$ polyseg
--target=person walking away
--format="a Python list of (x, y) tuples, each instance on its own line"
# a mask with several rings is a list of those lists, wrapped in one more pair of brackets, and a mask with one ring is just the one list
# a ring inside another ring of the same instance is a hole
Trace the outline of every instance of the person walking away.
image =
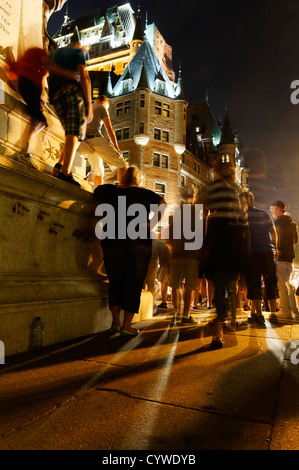
[(298, 242), (298, 235), (295, 221), (286, 213), (286, 204), (282, 201), (279, 200), (272, 203), (270, 210), (274, 219), (274, 223), (277, 234), (277, 272), (279, 296), (279, 309), (281, 314), (288, 319), (292, 319), (292, 313), (299, 319), (299, 314), (295, 296), (295, 287), (291, 284), (290, 280), (293, 269), (293, 261), (295, 258), (295, 246)]
[[(136, 167), (130, 167), (120, 174), (120, 185), (105, 184), (97, 187), (94, 193), (95, 200), (99, 202), (99, 213), (105, 209), (110, 213), (107, 221), (108, 227), (107, 233), (100, 236), (104, 257), (104, 262), (109, 283), (109, 305), (112, 315), (112, 325), (109, 331), (110, 334), (119, 333), (124, 336), (136, 336), (139, 332), (131, 326), (132, 318), (139, 312), (141, 294), (151, 257), (152, 252), (151, 225), (149, 218), (151, 212), (157, 215), (157, 224), (161, 218), (166, 208), (166, 203), (161, 196), (147, 189), (140, 187), (141, 173)], [(142, 215), (138, 220), (140, 233), (130, 230), (135, 223), (132, 214), (137, 209), (138, 205)], [(120, 311), (124, 309), (124, 320), (121, 327), (120, 320)], [(124, 200), (127, 211), (123, 210)]]
[(248, 250), (246, 234), (246, 224), (240, 219), (241, 211), (238, 187), (235, 180), (235, 164), (231, 162), (223, 163), (218, 159), (213, 162), (214, 181), (209, 185), (206, 204), (210, 211), (207, 221), (207, 229), (202, 250), (201, 257), (205, 265), (203, 269), (208, 279), (212, 280), (214, 284), (214, 301), (217, 315), (214, 325), (215, 330), (212, 341), (212, 347), (216, 349), (222, 348), (224, 343), (223, 330), (223, 324), (227, 316), (226, 293), (228, 293), (231, 304), (231, 323), (235, 328), (236, 320), (237, 294), (237, 283), (241, 273), (245, 270), (248, 259)]
[(254, 195), (250, 192), (243, 192), (240, 196), (241, 203), (247, 214), (250, 233), (250, 254), (248, 267), (246, 275), (246, 280), (248, 292), (246, 297), (252, 301), (252, 311), (251, 315), (248, 319), (249, 321), (264, 324), (265, 320), (262, 311), (263, 292), (262, 284), (264, 287), (270, 310), (270, 315), (269, 320), (273, 322), (277, 321), (276, 313), (278, 292), (275, 260), (276, 232), (271, 218), (266, 211), (254, 207)]
[[(99, 185), (103, 184), (104, 172), (103, 160), (113, 170), (121, 168), (128, 167), (128, 164), (124, 158), (118, 144), (115, 132), (111, 123), (109, 112), (109, 99), (104, 95), (100, 95), (95, 101), (93, 105), (93, 120), (88, 124), (87, 129), (86, 142), (94, 149), (94, 153), (88, 153), (88, 160), (95, 175), (94, 182), (95, 187)], [(108, 136), (109, 137), (104, 137), (102, 130), (104, 125)]]
[(21, 151), (22, 154), (21, 161), (30, 165), (32, 157), (30, 153), (30, 145), (34, 137), (40, 132), (48, 126), (47, 121), (42, 109), (41, 97), (46, 84), (45, 81), (49, 73), (53, 76), (65, 77), (65, 79), (76, 80), (76, 75), (72, 72), (64, 69), (53, 64), (45, 50), (37, 47), (31, 47), (16, 61), (12, 61), (8, 66), (6, 70), (8, 77), (11, 81), (17, 80), (17, 89), (27, 106), (27, 111), (30, 117), (30, 122), (28, 130), (28, 136), (26, 140), (26, 145)]
[[(183, 202), (175, 211), (172, 218), (170, 218), (170, 228), (171, 252), (172, 256), (170, 270), (170, 286), (172, 287), (173, 303), (177, 311), (175, 314), (179, 318), (182, 312), (181, 325), (198, 325), (198, 323), (190, 314), (194, 293), (197, 289), (199, 268), (199, 249), (194, 249), (186, 250), (185, 225), (187, 222), (184, 218), (184, 206), (190, 206), (190, 211), (191, 215), (190, 220), (192, 230), (197, 226), (195, 218), (196, 216), (195, 204), (196, 196), (194, 186), (189, 186), (182, 195)], [(174, 235), (174, 224), (181, 220), (180, 226), (181, 230), (180, 237)], [(183, 281), (184, 281), (183, 298), (183, 310), (181, 313), (180, 298)]]
[(53, 62), (57, 65), (73, 72), (77, 73), (79, 80), (70, 80), (50, 75), (49, 82), (49, 89), (50, 101), (54, 106), (65, 132), (65, 143), (59, 160), (54, 168), (53, 175), (64, 181), (71, 183), (80, 187), (80, 185), (73, 177), (71, 170), (74, 157), (80, 141), (85, 140), (86, 134), (86, 125), (92, 120), (93, 116), (91, 97), (91, 85), (89, 75), (86, 66), (86, 58), (81, 46), (78, 29), (76, 28), (69, 45), (65, 47), (55, 50), (50, 56)]

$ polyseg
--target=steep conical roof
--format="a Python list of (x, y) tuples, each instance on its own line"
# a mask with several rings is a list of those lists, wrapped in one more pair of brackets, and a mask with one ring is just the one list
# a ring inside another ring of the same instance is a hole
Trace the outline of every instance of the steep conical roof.
[(142, 22), (139, 14), (138, 12), (138, 16), (136, 20), (136, 24), (134, 34), (132, 40), (133, 41), (143, 41), (144, 37), (144, 33), (142, 25)]
[(228, 113), (226, 113), (226, 114), (222, 128), (222, 131), (220, 144), (228, 144), (235, 143), (234, 139), (234, 135), (231, 126), (230, 121), (228, 115)]

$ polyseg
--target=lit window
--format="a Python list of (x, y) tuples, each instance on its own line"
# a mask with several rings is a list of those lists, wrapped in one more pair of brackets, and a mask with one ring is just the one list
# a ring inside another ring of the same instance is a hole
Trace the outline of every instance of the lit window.
[(99, 88), (95, 87), (97, 88), (93, 88), (93, 91), (92, 96), (94, 100), (99, 97), (100, 93), (99, 92)]
[(165, 117), (169, 117), (170, 115), (170, 105), (164, 103), (163, 106), (163, 116)]

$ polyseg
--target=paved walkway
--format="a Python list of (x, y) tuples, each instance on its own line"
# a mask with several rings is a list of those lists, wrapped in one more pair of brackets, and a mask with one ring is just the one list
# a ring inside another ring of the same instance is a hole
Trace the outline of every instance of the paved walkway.
[(240, 324), (235, 331), (225, 328), (225, 347), (221, 350), (211, 350), (210, 345), (212, 332), (207, 324), (214, 312), (202, 309), (191, 312), (199, 322), (198, 326), (182, 326), (171, 322), (172, 310), (160, 311), (152, 320), (138, 324), (141, 334), (133, 338), (116, 337), (108, 338), (106, 333), (46, 349), (37, 355), (29, 353), (8, 360), (5, 366), (0, 366), (0, 449), (38, 450), (42, 449), (99, 450), (188, 451), (205, 450), (252, 450), (299, 449), (299, 401), (298, 397), (299, 373), (299, 342), (297, 355), (293, 342), (299, 339), (299, 323), (271, 325), (267, 320), (264, 327), (248, 325), (246, 312), (239, 311), (238, 318)]

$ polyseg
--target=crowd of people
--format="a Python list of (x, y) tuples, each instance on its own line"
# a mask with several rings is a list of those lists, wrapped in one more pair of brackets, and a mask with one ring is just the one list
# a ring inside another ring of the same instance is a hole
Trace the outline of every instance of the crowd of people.
[[(277, 322), (277, 310), (285, 318), (299, 317), (298, 309), (299, 293), (290, 282), (295, 255), (294, 248), (298, 240), (296, 224), (288, 214), (286, 203), (276, 200), (271, 207), (272, 217), (265, 211), (254, 207), (254, 195), (247, 191), (240, 193), (240, 187), (236, 184), (234, 163), (215, 160), (213, 168), (214, 178), (204, 199), (199, 200), (192, 187), (182, 197), (182, 203), (168, 220), (167, 237), (161, 231), (160, 238), (152, 240), (150, 217), (152, 207), (156, 207), (157, 225), (161, 220), (167, 204), (163, 198), (152, 191), (140, 187), (141, 175), (137, 168), (128, 166), (120, 150), (109, 116), (109, 101), (103, 94), (92, 104), (90, 79), (86, 66), (86, 53), (81, 45), (78, 30), (76, 30), (68, 47), (55, 50), (49, 57), (41, 48), (30, 48), (18, 61), (9, 63), (6, 70), (12, 85), (17, 78), (17, 88), (26, 104), (31, 120), (26, 147), (21, 151), (24, 161), (31, 161), (30, 144), (33, 137), (48, 126), (42, 107), (41, 98), (46, 78), (49, 98), (65, 131), (65, 141), (60, 157), (53, 170), (53, 176), (74, 185), (80, 186), (73, 176), (71, 170), (76, 151), (83, 141), (91, 146), (90, 163), (93, 171), (95, 191), (94, 196), (99, 205), (109, 204), (113, 208), (116, 222), (121, 219), (119, 199), (124, 197), (129, 207), (140, 204), (144, 207), (146, 215), (146, 237), (142, 238), (125, 236), (102, 240), (105, 266), (109, 282), (109, 304), (112, 316), (111, 334), (118, 333), (127, 336), (135, 336), (139, 332), (131, 326), (132, 319), (139, 310), (141, 293), (144, 287), (154, 293), (157, 280), (161, 286), (162, 308), (167, 308), (168, 293), (171, 288), (171, 300), (177, 316), (183, 325), (193, 325), (197, 323), (190, 314), (191, 307), (197, 307), (199, 291), (202, 299), (206, 299), (208, 309), (216, 308), (216, 318), (213, 324), (215, 331), (212, 342), (215, 348), (223, 347), (223, 325), (230, 311), (231, 326), (236, 328), (236, 308), (244, 301), (244, 307), (252, 309), (249, 321), (264, 324), (263, 305), (270, 311), (270, 321)], [(183, 219), (180, 236), (174, 236), (174, 222), (184, 213), (181, 207), (188, 204), (194, 231), (198, 215), (196, 208), (199, 204), (203, 205), (202, 215), (203, 223), (203, 246), (186, 249), (186, 239)], [(118, 184), (103, 184), (104, 170), (103, 160), (117, 174)], [(124, 320), (121, 326), (120, 311), (125, 311)], [(104, 125), (107, 132), (107, 139), (101, 132)]]
[[(287, 206), (281, 201), (274, 201), (270, 209), (273, 217), (264, 210), (254, 207), (254, 195), (248, 191), (241, 191), (235, 180), (235, 166), (216, 160), (213, 167), (214, 179), (208, 188), (207, 195), (204, 200), (197, 197), (193, 187), (186, 190), (183, 196), (181, 206), (177, 206), (179, 217), (183, 217), (182, 205), (189, 205), (192, 227), (183, 226), (187, 222), (182, 220), (180, 235), (174, 236), (174, 221), (178, 220), (176, 212), (167, 217), (168, 224), (156, 239), (149, 232), (146, 240), (114, 237), (110, 240), (102, 241), (105, 264), (109, 281), (109, 303), (113, 318), (110, 334), (138, 335), (138, 331), (131, 326), (132, 317), (139, 311), (142, 288), (148, 289), (155, 296), (157, 283), (160, 287), (161, 302), (158, 307), (166, 310), (170, 301), (175, 312), (173, 317), (184, 325), (198, 325), (190, 313), (198, 304), (200, 290), (201, 299), (206, 298), (207, 309), (216, 308), (216, 317), (212, 323), (214, 330), (212, 344), (213, 348), (223, 348), (223, 325), (229, 317), (232, 329), (237, 327), (236, 314), (238, 308), (246, 305), (251, 311), (247, 321), (260, 325), (265, 323), (263, 309), (270, 311), (269, 321), (276, 323), (282, 319), (299, 319), (294, 286), (290, 282), (298, 237), (296, 223), (286, 212)], [(118, 196), (126, 196), (127, 205), (139, 203), (146, 206), (147, 224), (152, 202), (165, 207), (157, 221), (166, 213), (166, 201), (151, 191), (138, 187), (141, 175), (137, 168), (130, 167), (124, 171), (119, 185), (103, 185), (96, 188), (95, 197), (100, 204), (111, 204), (116, 212), (115, 220), (119, 220)], [(202, 204), (203, 234), (203, 243), (200, 248), (186, 249), (186, 232), (190, 233), (196, 226), (194, 217), (199, 217), (195, 209), (197, 204)], [(120, 312), (123, 308), (125, 312), (124, 325), (120, 325)]]

